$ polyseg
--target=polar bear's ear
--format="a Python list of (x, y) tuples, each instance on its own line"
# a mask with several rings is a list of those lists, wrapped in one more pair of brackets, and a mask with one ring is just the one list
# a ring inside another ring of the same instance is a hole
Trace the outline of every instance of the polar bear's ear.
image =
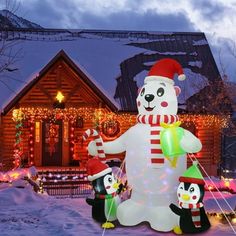
[(177, 98), (181, 92), (181, 91), (180, 87), (176, 86), (174, 86), (174, 87), (176, 94)]

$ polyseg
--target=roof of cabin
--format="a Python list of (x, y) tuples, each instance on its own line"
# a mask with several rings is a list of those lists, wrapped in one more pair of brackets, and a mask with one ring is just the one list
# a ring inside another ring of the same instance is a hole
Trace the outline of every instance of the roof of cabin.
[(169, 57), (178, 60), (182, 66), (188, 79), (182, 82), (176, 80), (176, 84), (181, 87), (183, 92), (179, 97), (179, 103), (184, 103), (187, 99), (207, 85), (209, 81), (213, 81), (221, 78), (204, 33), (189, 33), (132, 31), (90, 30), (68, 30), (46, 29), (19, 29), (10, 31), (1, 31), (0, 36), (6, 45), (14, 45), (6, 50), (12, 55), (17, 54), (16, 59), (12, 65), (1, 74), (0, 82), (0, 109), (4, 109), (17, 95), (25, 86), (29, 86), (35, 80), (42, 70), (62, 49), (77, 68), (79, 68), (113, 104), (118, 104), (118, 109), (123, 110), (133, 111), (137, 110), (135, 101), (137, 93), (137, 88), (143, 84), (144, 79), (152, 65), (158, 60), (162, 58)]
[(27, 84), (4, 108), (3, 113), (6, 114), (10, 109), (14, 107), (17, 103), (34, 85), (50, 70), (51, 66), (53, 66), (56, 61), (61, 59), (65, 61), (77, 75), (79, 75), (83, 80), (94, 92), (96, 94), (100, 97), (103, 101), (112, 111), (116, 111), (117, 107), (110, 100), (103, 91), (102, 89), (97, 86), (95, 81), (91, 80), (87, 74), (77, 65), (73, 62), (63, 50), (62, 50), (38, 73), (38, 75)]

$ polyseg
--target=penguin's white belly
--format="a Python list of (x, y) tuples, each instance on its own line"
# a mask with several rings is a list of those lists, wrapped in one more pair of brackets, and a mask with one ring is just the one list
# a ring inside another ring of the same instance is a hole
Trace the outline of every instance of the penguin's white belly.
[(171, 167), (170, 163), (166, 158), (164, 164), (160, 168), (156, 168), (152, 165), (150, 157), (151, 148), (150, 147), (150, 134), (151, 128), (149, 125), (141, 124), (137, 124), (129, 130), (126, 137), (126, 166), (127, 176), (129, 181), (129, 185), (133, 188), (134, 191), (139, 192), (145, 194), (160, 194), (171, 193), (175, 192), (178, 184), (178, 179), (186, 168), (186, 157), (181, 155), (178, 159), (177, 166), (176, 168)]
[[(105, 214), (107, 221), (113, 221), (117, 219), (117, 215), (116, 214), (114, 215), (112, 214), (111, 209), (108, 205), (107, 202), (107, 200), (105, 200)], [(121, 201), (119, 196), (118, 195), (114, 197), (113, 203), (115, 206), (117, 211), (117, 208)]]

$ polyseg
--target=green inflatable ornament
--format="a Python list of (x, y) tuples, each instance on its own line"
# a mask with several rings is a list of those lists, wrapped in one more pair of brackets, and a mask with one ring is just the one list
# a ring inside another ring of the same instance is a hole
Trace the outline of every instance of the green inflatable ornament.
[(161, 123), (161, 125), (163, 128), (161, 132), (160, 133), (160, 142), (163, 154), (170, 162), (172, 166), (172, 167), (176, 167), (177, 159), (177, 157), (186, 153), (181, 147), (180, 145), (180, 141), (182, 138), (184, 134), (184, 129), (180, 127), (181, 122), (179, 121), (172, 124)]

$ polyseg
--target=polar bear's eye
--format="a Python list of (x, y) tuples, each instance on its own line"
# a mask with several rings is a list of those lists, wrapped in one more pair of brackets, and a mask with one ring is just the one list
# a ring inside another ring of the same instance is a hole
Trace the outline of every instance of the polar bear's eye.
[(145, 88), (143, 88), (140, 94), (142, 96), (143, 96), (145, 92)]
[(159, 88), (157, 91), (157, 95), (160, 97), (164, 95), (164, 89), (163, 88)]

